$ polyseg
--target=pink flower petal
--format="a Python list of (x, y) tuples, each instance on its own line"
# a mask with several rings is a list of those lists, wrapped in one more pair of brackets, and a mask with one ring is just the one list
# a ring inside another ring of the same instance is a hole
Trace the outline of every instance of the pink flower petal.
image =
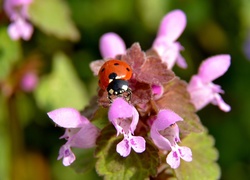
[(95, 76), (97, 76), (101, 67), (105, 62), (104, 60), (94, 60), (96, 61), (92, 61), (90, 64), (90, 68)]
[(72, 164), (75, 160), (76, 158), (73, 152), (71, 151), (70, 146), (69, 146), (65, 144), (65, 145), (62, 146), (59, 151), (59, 155), (57, 159), (59, 160), (59, 159), (63, 158), (63, 164), (64, 166), (68, 166)]
[(180, 141), (179, 134), (179, 128), (177, 124), (175, 123), (171, 125), (165, 129), (160, 131), (160, 134), (169, 141), (171, 145), (173, 145)]
[(109, 111), (108, 115), (110, 120), (120, 118), (128, 118), (132, 116), (133, 114), (133, 110), (131, 105), (122, 98), (117, 98), (115, 99), (114, 99), (109, 109)]
[(116, 149), (116, 150), (121, 156), (126, 157), (130, 154), (131, 150), (131, 145), (130, 147), (129, 141), (128, 139), (124, 138), (121, 142), (117, 144)]
[(18, 18), (18, 19), (9, 25), (8, 29), (8, 33), (11, 38), (11, 39), (16, 40), (20, 39), (21, 38), (25, 39), (23, 40), (28, 40), (30, 39), (33, 32), (33, 26), (31, 24), (20, 18)]
[[(4, 3), (4, 8), (5, 12), (10, 16), (10, 19), (13, 14), (17, 14), (18, 13), (17, 11), (17, 7), (19, 7), (19, 10), (21, 6), (21, 11), (25, 10), (26, 12), (27, 10), (27, 8), (29, 5), (33, 0), (5, 0)], [(24, 13), (27, 14), (27, 12)], [(21, 13), (23, 13), (22, 11)]]
[(81, 128), (67, 128), (66, 127), (65, 132), (60, 138), (59, 136), (59, 139), (63, 139), (67, 140), (76, 134), (80, 129)]
[(186, 161), (189, 162), (193, 161), (192, 160), (192, 153), (191, 149), (185, 146), (181, 147), (178, 147), (178, 150), (181, 158)]
[(99, 129), (90, 123), (87, 123), (89, 124), (85, 124), (73, 137), (68, 140), (68, 145), (69, 143), (71, 147), (84, 148), (91, 148), (95, 146), (96, 144), (96, 140), (99, 135)]
[(140, 136), (131, 136), (130, 141), (130, 143), (132, 147), (135, 152), (140, 153), (144, 152), (146, 147), (144, 146), (146, 146), (146, 142), (144, 138)]
[(198, 76), (196, 75), (192, 77), (187, 89), (189, 92), (191, 97), (191, 101), (194, 105), (197, 111), (203, 108), (211, 102), (214, 98), (214, 93), (211, 88), (203, 84), (201, 78)]
[(200, 76), (204, 83), (205, 82), (210, 82), (216, 79), (221, 76), (227, 71), (229, 67), (231, 62), (230, 61), (230, 55), (224, 54), (226, 55), (217, 55), (209, 58), (202, 62), (202, 63), (199, 68), (198, 76)]
[(186, 69), (188, 66), (186, 61), (180, 53), (177, 58), (176, 62), (178, 66), (184, 69)]
[(27, 41), (30, 40), (30, 39), (32, 35), (34, 30), (32, 25), (29, 23), (25, 22), (25, 26), (24, 24), (21, 28), (23, 29), (20, 29), (21, 37), (25, 40)]
[(152, 88), (152, 92), (156, 101), (158, 99), (163, 95), (164, 90), (162, 85), (154, 85), (153, 83)]
[(151, 128), (150, 135), (154, 143), (159, 149), (166, 150), (171, 150), (171, 144), (169, 140), (164, 137), (152, 126)]
[(171, 168), (175, 169), (179, 167), (180, 163), (180, 158), (177, 152), (175, 151), (171, 151), (168, 155), (166, 160), (167, 162), (171, 167)]
[(126, 48), (125, 44), (122, 38), (118, 35), (115, 33), (111, 32), (103, 35), (100, 39), (100, 51), (103, 58), (114, 58), (119, 54), (125, 54)]
[(179, 115), (172, 111), (167, 109), (162, 109), (164, 110), (160, 110), (157, 115), (157, 119), (155, 121), (152, 126), (154, 126), (155, 129), (159, 131), (162, 130), (166, 129), (168, 127), (172, 124), (176, 123), (177, 121), (181, 121), (183, 120)]
[(78, 128), (83, 126), (83, 124), (86, 124), (90, 122), (85, 117), (81, 116), (81, 115), (76, 109), (72, 108), (60, 108), (55, 110), (54, 110), (48, 113), (47, 113), (50, 118), (57, 124), (62, 127), (67, 128)]
[(25, 74), (22, 78), (20, 86), (21, 86), (22, 90), (27, 91), (25, 92), (30, 92), (34, 90), (36, 87), (38, 82), (38, 78), (36, 74), (32, 72), (29, 72)]
[(181, 35), (184, 30), (186, 26), (186, 16), (184, 12), (180, 10), (173, 10), (166, 15), (161, 22), (158, 32), (157, 37), (162, 36), (163, 36), (168, 40), (166, 41), (172, 42), (176, 41), (180, 35)]
[(119, 119), (123, 119), (132, 118), (132, 121), (130, 125), (130, 129), (132, 133), (133, 133), (137, 125), (139, 119), (139, 115), (136, 109), (122, 98), (116, 98), (112, 103), (109, 109), (108, 116), (109, 119), (113, 124), (116, 128), (119, 134), (119, 132), (121, 127), (117, 124), (117, 120)]
[(12, 23), (8, 26), (8, 27), (7, 31), (9, 35), (12, 40), (19, 40), (21, 37), (21, 33), (19, 32), (19, 28), (17, 24), (14, 22)]
[(6, 1), (11, 1), (13, 5), (18, 6), (22, 5), (26, 5), (30, 4), (33, 0), (8, 0)]
[(213, 104), (218, 105), (221, 110), (225, 112), (229, 112), (231, 109), (231, 107), (227, 104), (226, 104), (219, 94), (215, 94), (214, 99), (215, 97), (215, 101), (212, 102)]
[(190, 94), (191, 98), (191, 101), (194, 105), (197, 111), (203, 108), (210, 103), (215, 104), (213, 105), (218, 105), (220, 109), (226, 112), (228, 112), (232, 109), (231, 108), (229, 105), (224, 102), (219, 93), (224, 93), (224, 92), (219, 85), (213, 84), (212, 82), (204, 83), (202, 79), (198, 75), (194, 75), (191, 79), (189, 84), (188, 85), (187, 89)]
[(172, 167), (171, 168), (175, 169), (179, 167), (180, 163), (180, 158), (181, 158), (186, 161), (188, 162), (192, 161), (192, 152), (190, 148), (186, 147), (185, 146), (181, 147), (176, 144), (172, 146), (172, 151), (168, 154), (167, 159), (166, 158), (168, 164)]

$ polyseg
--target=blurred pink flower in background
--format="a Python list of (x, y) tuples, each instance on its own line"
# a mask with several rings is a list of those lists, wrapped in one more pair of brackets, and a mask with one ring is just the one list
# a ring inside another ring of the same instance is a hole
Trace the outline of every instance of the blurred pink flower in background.
[(211, 103), (215, 105), (218, 105), (220, 109), (226, 112), (230, 111), (231, 107), (227, 104), (224, 102), (219, 93), (224, 93), (224, 92), (219, 85), (214, 84), (212, 81), (218, 78), (224, 74), (228, 69), (230, 65), (230, 55), (217, 55), (206, 59), (207, 60), (203, 61), (199, 68), (198, 73), (197, 75), (193, 75), (188, 85), (187, 89), (189, 92), (191, 96), (191, 100), (194, 105), (195, 105), (197, 111), (198, 110), (199, 110), (206, 106), (207, 104)]
[(157, 36), (153, 43), (153, 44), (152, 48), (157, 52), (162, 59), (162, 61), (166, 63), (167, 64), (169, 69), (173, 69), (172, 68), (176, 62), (178, 66), (182, 68), (186, 68), (187, 64), (184, 58), (181, 56), (180, 51), (184, 49), (179, 42), (176, 41), (182, 33), (184, 30), (186, 26), (186, 16), (184, 12), (180, 10), (174, 10), (170, 12), (163, 18), (159, 27)]
[(68, 141), (60, 148), (59, 153), (58, 160), (62, 158), (64, 166), (68, 166), (75, 161), (76, 158), (73, 152), (72, 153), (71, 147), (80, 148), (91, 148), (95, 146), (96, 140), (100, 132), (100, 130), (96, 127), (85, 117), (80, 114), (76, 109), (72, 108), (59, 108), (48, 113), (48, 115), (53, 121), (54, 122), (61, 127), (65, 128), (65, 134), (60, 138), (64, 138)]
[(29, 72), (25, 74), (22, 78), (21, 83), (20, 85), (22, 90), (28, 92), (29, 92), (33, 91), (36, 87), (38, 83), (38, 78), (37, 74), (32, 72)]
[(33, 33), (33, 26), (27, 21), (29, 21), (29, 17), (28, 10), (30, 3), (32, 3), (32, 0), (5, 0), (4, 3), (4, 9), (6, 13), (9, 17), (11, 21), (11, 23), (8, 27), (8, 33), (11, 38), (11, 39), (16, 40), (22, 39), (27, 40), (29, 40), (31, 37)]
[(115, 33), (111, 32), (107, 33), (105, 33), (100, 39), (100, 44), (99, 42), (100, 47), (100, 51), (103, 58), (115, 58), (115, 56), (121, 54), (125, 54), (126, 50), (126, 46), (123, 40), (120, 36)]

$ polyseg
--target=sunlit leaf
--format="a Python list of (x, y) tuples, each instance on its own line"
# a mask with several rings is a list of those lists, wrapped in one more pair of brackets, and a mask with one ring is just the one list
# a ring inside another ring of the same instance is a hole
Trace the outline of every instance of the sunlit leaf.
[(39, 105), (46, 110), (50, 110), (55, 109), (61, 107), (70, 107), (78, 109), (82, 109), (88, 102), (90, 97), (87, 95), (86, 88), (78, 78), (76, 73), (72, 65), (69, 60), (65, 55), (61, 53), (57, 53), (54, 57), (53, 62), (53, 68), (52, 73), (41, 79), (41, 81), (35, 93), (35, 96)]
[(180, 180), (189, 179), (196, 180), (219, 179), (220, 177), (220, 169), (217, 163), (215, 162), (218, 158), (218, 152), (214, 147), (214, 139), (206, 133), (202, 133), (194, 134), (196, 133), (191, 133), (184, 139), (180, 145), (183, 146), (187, 146), (191, 148), (193, 156), (193, 158), (192, 162), (186, 162), (182, 161), (181, 164), (178, 169), (175, 170), (176, 177)]
[(249, 28), (250, 26), (250, 18), (249, 20), (250, 14), (250, 10), (249, 12), (250, 5), (250, 1), (246, 0), (242, 0), (241, 3), (241, 7), (240, 5), (241, 11), (239, 12), (240, 14), (240, 16), (242, 24), (244, 25), (243, 28)]
[(156, 0), (153, 1), (149, 0), (140, 0), (138, 1), (140, 8), (141, 9), (137, 12), (141, 14), (141, 18), (144, 24), (147, 28), (155, 33), (156, 29), (159, 26), (160, 20), (166, 13), (166, 9), (169, 5), (170, 1), (166, 1)]
[(70, 18), (70, 12), (68, 7), (64, 0), (36, 0), (31, 3), (29, 10), (31, 22), (41, 29), (43, 31), (48, 34), (51, 34), (61, 39), (66, 39), (74, 41), (78, 40), (80, 37), (80, 35), (72, 20)]
[(0, 28), (0, 80), (4, 79), (10, 73), (11, 69), (16, 62), (20, 59), (21, 55), (21, 51), (20, 42), (18, 41), (13, 41), (9, 36), (7, 33), (7, 29), (5, 28)]

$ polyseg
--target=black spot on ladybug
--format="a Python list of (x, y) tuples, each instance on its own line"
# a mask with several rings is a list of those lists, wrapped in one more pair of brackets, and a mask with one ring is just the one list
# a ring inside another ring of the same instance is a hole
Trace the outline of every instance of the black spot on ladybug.
[(128, 68), (125, 69), (128, 71), (130, 71), (130, 69)]
[(110, 74), (109, 75), (109, 79), (114, 79), (118, 76), (117, 75), (116, 73), (112, 73)]
[(102, 67), (101, 72), (104, 72), (105, 68), (103, 68)]
[(114, 63), (115, 66), (118, 66), (120, 64), (118, 63)]

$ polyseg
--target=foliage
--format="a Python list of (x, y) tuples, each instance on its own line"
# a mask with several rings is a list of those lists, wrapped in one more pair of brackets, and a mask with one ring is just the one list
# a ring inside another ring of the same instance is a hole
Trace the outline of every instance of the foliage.
[[(34, 0), (29, 8), (29, 21), (34, 27), (34, 33), (29, 41), (20, 40), (14, 41), (7, 35), (7, 29), (11, 21), (2, 7), (0, 11), (0, 146), (0, 179), (34, 179), (34, 174), (39, 179), (94, 179), (98, 178), (115, 179), (119, 178), (128, 179), (144, 179), (148, 177), (154, 179), (158, 172), (158, 179), (220, 179), (249, 179), (249, 155), (250, 147), (247, 143), (250, 137), (249, 110), (248, 79), (249, 75), (249, 47), (245, 52), (243, 47), (249, 46), (249, 3), (247, 0), (211, 1), (207, 0), (179, 1), (146, 0), (126, 1), (108, 1), (74, 0), (70, 1), (62, 0)], [(187, 28), (180, 40), (185, 49), (182, 54), (187, 61), (189, 67), (185, 70), (174, 67), (176, 77), (164, 85), (166, 92), (164, 101), (168, 101), (168, 104), (161, 103), (161, 99), (151, 104), (155, 109), (162, 108), (174, 109), (184, 120), (178, 124), (181, 130), (181, 146), (187, 146), (191, 148), (193, 153), (193, 162), (182, 161), (178, 169), (173, 170), (165, 162), (167, 156), (160, 156), (150, 139), (146, 138), (147, 150), (141, 154), (133, 152), (126, 158), (121, 157), (115, 150), (115, 145), (121, 141), (121, 136), (116, 136), (115, 130), (108, 120), (107, 115), (108, 109), (104, 108), (92, 109), (98, 99), (91, 99), (91, 94), (97, 94), (97, 79), (90, 74), (89, 63), (96, 59), (101, 59), (98, 44), (101, 35), (109, 31), (119, 33), (129, 47), (133, 42), (139, 42), (143, 50), (149, 49), (155, 36), (160, 19), (168, 12), (174, 9), (182, 9), (187, 15)], [(231, 54), (232, 60), (232, 65), (226, 75), (216, 81), (221, 85), (226, 92), (223, 98), (232, 105), (232, 112), (225, 114), (211, 105), (196, 114), (194, 107), (190, 104), (187, 92), (183, 91), (192, 74), (196, 73), (201, 60), (213, 55), (225, 53)], [(51, 110), (61, 107), (73, 107), (79, 110), (87, 117), (92, 119), (92, 123), (102, 130), (101, 135), (97, 141), (97, 148), (88, 150), (74, 149), (77, 159), (72, 168), (64, 167), (56, 159), (61, 142), (57, 138), (64, 133), (52, 124), (46, 113)], [(29, 72), (35, 73), (39, 79), (38, 84), (32, 92), (25, 92), (21, 86), (22, 77)], [(184, 107), (177, 106), (181, 100)]]

